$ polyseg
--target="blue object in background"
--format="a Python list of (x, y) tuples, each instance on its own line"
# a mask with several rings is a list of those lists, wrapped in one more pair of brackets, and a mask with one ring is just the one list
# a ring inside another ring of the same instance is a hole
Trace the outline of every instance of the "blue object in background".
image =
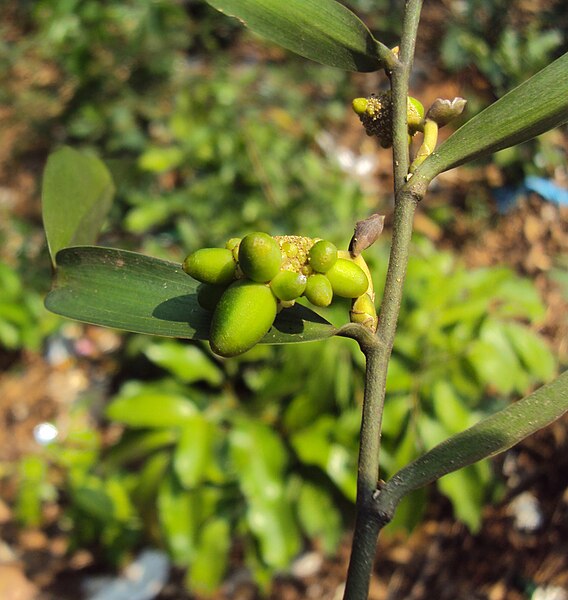
[(534, 176), (527, 176), (521, 185), (517, 186), (505, 186), (492, 190), (497, 204), (498, 211), (503, 214), (512, 208), (517, 202), (519, 197), (529, 192), (533, 192), (538, 194), (547, 201), (563, 205), (568, 205), (568, 190), (559, 186), (550, 180), (542, 177)]

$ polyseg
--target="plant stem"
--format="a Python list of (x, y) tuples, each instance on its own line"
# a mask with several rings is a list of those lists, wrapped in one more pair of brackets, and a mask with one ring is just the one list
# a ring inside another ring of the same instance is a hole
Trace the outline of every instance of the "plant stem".
[(393, 149), (395, 192), (395, 207), (391, 251), (377, 335), (381, 343), (377, 346), (359, 342), (366, 357), (366, 375), (360, 439), (357, 494), (357, 511), (352, 550), (343, 600), (367, 600), (369, 585), (379, 532), (390, 519), (390, 515), (383, 514), (377, 502), (379, 494), (379, 453), (387, 371), (399, 314), (412, 232), (414, 210), (424, 191), (417, 193), (411, 188), (403, 189), (409, 169), (409, 155), (407, 125), (407, 108), (408, 82), (412, 64), (422, 0), (407, 0), (400, 49), (399, 61), (392, 70), (393, 108)]

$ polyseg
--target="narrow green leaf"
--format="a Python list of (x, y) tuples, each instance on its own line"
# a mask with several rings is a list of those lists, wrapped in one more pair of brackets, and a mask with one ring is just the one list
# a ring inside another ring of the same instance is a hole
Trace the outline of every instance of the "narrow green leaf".
[(438, 174), (465, 163), (528, 140), (568, 121), (568, 52), (541, 71), (511, 91), (467, 122), (444, 142), (417, 170), (413, 176), (429, 181)]
[(80, 152), (69, 147), (64, 147), (49, 156), (43, 177), (42, 188), (42, 209), (44, 226), (52, 262), (55, 266), (57, 252), (67, 246), (86, 245), (94, 243), (110, 209), (114, 193), (114, 187), (111, 175), (103, 162), (94, 156)]
[(310, 538), (319, 540), (324, 552), (331, 555), (336, 551), (343, 532), (341, 514), (329, 492), (323, 487), (305, 480), (301, 487), (297, 505), (298, 517), (303, 529)]
[(200, 533), (195, 559), (188, 573), (189, 589), (198, 593), (209, 595), (219, 587), (228, 565), (228, 555), (231, 544), (231, 534), (229, 522), (225, 519), (218, 517), (204, 524)]
[(106, 416), (110, 419), (123, 423), (132, 427), (148, 427), (152, 428), (167, 427), (174, 427), (182, 424), (196, 414), (195, 405), (188, 399), (182, 396), (165, 392), (161, 393), (143, 392), (141, 393), (116, 397), (106, 409)]
[(204, 381), (212, 385), (217, 386), (223, 382), (223, 373), (203, 350), (195, 345), (191, 345), (172, 340), (162, 340), (145, 346), (144, 352), (151, 361), (169, 371), (178, 379), (186, 383), (194, 383), (198, 381)]
[(212, 457), (213, 426), (202, 414), (198, 413), (188, 418), (184, 423), (182, 433), (174, 454), (174, 469), (180, 482), (186, 489), (190, 489), (200, 484), (203, 480), (208, 464)]
[[(131, 252), (117, 249), (85, 246), (65, 249), (57, 253), (57, 265), (53, 290), (48, 295), (45, 301), (46, 308), (55, 313), (80, 321), (134, 332), (181, 338), (208, 339), (211, 314), (198, 305), (196, 297), (197, 282), (183, 272), (181, 265)], [(261, 343), (278, 344), (320, 340), (334, 335), (337, 331), (331, 324), (314, 312), (302, 306), (297, 305), (281, 312)]]
[(542, 387), (530, 395), (443, 442), (396, 473), (385, 485), (380, 496), (381, 507), (388, 513), (392, 514), (400, 500), (408, 493), (432, 482), (447, 474), (486, 458), (505, 451), (528, 436), (551, 423), (568, 411), (568, 370), (552, 382)]
[(344, 6), (333, 0), (207, 0), (215, 9), (237, 18), (257, 34), (300, 55), (320, 63), (346, 70), (366, 72), (376, 71), (383, 67), (383, 61), (395, 59), (390, 50), (376, 40), (358, 17)]
[(247, 502), (247, 523), (258, 542), (263, 562), (267, 565), (278, 568), (286, 567), (299, 550), (301, 542), (290, 502), (286, 495), (284, 481), (287, 453), (280, 438), (268, 427), (257, 422), (240, 419), (235, 424), (235, 428), (231, 432), (229, 438), (231, 460), (238, 475), (239, 484)]
[(176, 564), (185, 566), (192, 562), (196, 555), (198, 530), (200, 514), (197, 495), (193, 492), (189, 492), (183, 489), (171, 472), (163, 480), (159, 490), (157, 500), (159, 520), (167, 545)]

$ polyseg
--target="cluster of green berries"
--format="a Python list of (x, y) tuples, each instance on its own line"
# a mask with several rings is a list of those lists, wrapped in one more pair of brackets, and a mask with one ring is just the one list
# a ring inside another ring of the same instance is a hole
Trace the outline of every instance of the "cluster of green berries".
[[(224, 248), (203, 248), (189, 255), (183, 263), (183, 270), (201, 283), (197, 292), (197, 300), (204, 309), (213, 311), (210, 333), (210, 346), (217, 355), (228, 357), (243, 353), (258, 343), (270, 329), (278, 312), (293, 305), (299, 297), (304, 296), (315, 306), (326, 307), (331, 303), (334, 295), (353, 299), (352, 314), (360, 313), (355, 304), (360, 297), (366, 298), (370, 287), (370, 276), (362, 258), (352, 259), (347, 252), (341, 252), (329, 241), (298, 236), (272, 236), (257, 231), (241, 239), (235, 238), (229, 240)], [(368, 300), (359, 300), (359, 305), (368, 304)], [(356, 317), (355, 322), (364, 322)], [(371, 302), (374, 315), (374, 303)]]
[[(367, 135), (377, 137), (381, 146), (385, 148), (391, 147), (393, 142), (392, 129), (392, 95), (390, 90), (377, 95), (373, 94), (366, 98), (357, 98), (353, 100), (352, 105), (354, 111), (359, 117), (365, 129)], [(422, 104), (415, 98), (409, 96), (407, 100), (407, 118), (409, 135), (411, 136), (423, 129), (425, 112)]]

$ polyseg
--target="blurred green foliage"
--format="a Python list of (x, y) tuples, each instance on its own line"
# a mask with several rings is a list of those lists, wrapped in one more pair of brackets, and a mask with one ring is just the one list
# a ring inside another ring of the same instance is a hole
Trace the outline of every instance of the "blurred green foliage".
[[(254, 230), (322, 236), (344, 247), (355, 222), (371, 210), (356, 180), (320, 150), (319, 132), (343, 125), (353, 83), (345, 74), (288, 57), (285, 65), (260, 63), (262, 47), (235, 46), (243, 59), (234, 64), (214, 52), (243, 35), (237, 26), (198, 1), (152, 0), (45, 0), (11, 3), (0, 31), (0, 104), (9, 107), (8, 122), (26, 126), (12, 153), (44, 151), (68, 142), (90, 146), (107, 159), (119, 194), (105, 235), (156, 255), (183, 258), (183, 254)], [(41, 504), (58, 496), (67, 509), (59, 524), (70, 534), (74, 546), (88, 545), (102, 550), (117, 563), (142, 541), (165, 545), (178, 565), (189, 566), (187, 584), (196, 591), (212, 591), (222, 578), (235, 542), (258, 581), (267, 583), (272, 572), (284, 569), (309, 540), (331, 554), (350, 520), (355, 493), (363, 360), (354, 343), (340, 339), (291, 347), (257, 347), (239, 359), (220, 361), (201, 345), (131, 336), (121, 359), (126, 380), (107, 406), (105, 418), (125, 429), (117, 444), (106, 448), (88, 402), (75, 405), (66, 436), (22, 462), (18, 516), (29, 525), (41, 523)], [(541, 381), (551, 379), (557, 365), (547, 346), (535, 330), (545, 311), (532, 284), (504, 268), (469, 270), (451, 255), (418, 238), (411, 262), (395, 349), (389, 372), (382, 465), (385, 478), (427, 449)], [(456, 70), (474, 62), (499, 94), (538, 68), (558, 46), (558, 34), (535, 24), (527, 35), (511, 27), (497, 27), (494, 45), (486, 38), (487, 23), (475, 19), (503, 3), (475, 2), (447, 32), (442, 48), (446, 66)], [(48, 330), (39, 325), (40, 296), (19, 271), (0, 263), (0, 345), (37, 349)], [(452, 502), (456, 515), (475, 530), (480, 524), (481, 506), (495, 487), (488, 462), (443, 478), (437, 486)], [(406, 499), (391, 527), (411, 528), (425, 507), (426, 491)], [(386, 0), (368, 25), (391, 36), (399, 24)], [(369, 262), (379, 288), (384, 279), (388, 248), (381, 244), (369, 251)], [(348, 3), (362, 15), (376, 9), (376, 2), (359, 0)], [(324, 316), (336, 323), (345, 320), (347, 305), (328, 310)]]
[[(467, 81), (476, 81), (476, 86), (468, 85), (463, 94), (468, 100), (468, 116), (472, 116), (543, 68), (567, 50), (568, 43), (565, 12), (561, 2), (554, 2), (545, 10), (533, 10), (505, 0), (475, 0), (470, 2), (454, 2), (451, 7), (452, 17), (449, 21), (441, 43), (440, 56), (443, 65), (452, 73), (469, 73)], [(513, 181), (524, 174), (551, 174), (555, 168), (564, 164), (564, 155), (554, 131), (529, 142), (496, 154), (497, 163)]]

